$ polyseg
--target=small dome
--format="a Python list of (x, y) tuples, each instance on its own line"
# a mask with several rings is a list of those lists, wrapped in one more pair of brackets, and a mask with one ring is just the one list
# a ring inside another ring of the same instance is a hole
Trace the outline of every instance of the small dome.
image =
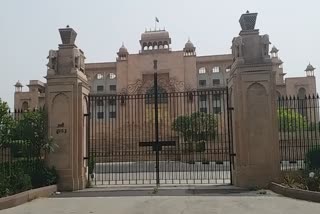
[(273, 46), (270, 52), (271, 53), (278, 53), (279, 50), (274, 46)]
[(124, 45), (123, 43), (119, 50), (119, 53), (128, 53), (128, 51), (126, 47)]
[(23, 86), (20, 82), (19, 80), (14, 86), (17, 87), (23, 87)]
[(187, 42), (185, 45), (185, 49), (194, 49), (195, 48), (193, 44), (190, 40), (189, 38)]
[(305, 71), (314, 71), (315, 69), (309, 62), (309, 65), (307, 67)]

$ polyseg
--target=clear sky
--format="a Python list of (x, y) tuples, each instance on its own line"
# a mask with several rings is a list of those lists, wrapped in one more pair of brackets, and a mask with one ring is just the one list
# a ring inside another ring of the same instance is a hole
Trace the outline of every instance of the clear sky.
[(240, 28), (238, 21), (241, 14), (247, 10), (259, 13), (256, 26), (262, 34), (269, 34), (271, 42), (280, 50), (279, 54), (284, 63), (284, 69), (288, 76), (305, 76), (304, 70), (309, 62), (316, 68), (317, 81), (319, 89), (320, 55), (320, 0), (270, 0), (266, 1), (256, 0), (147, 0), (41, 0), (1, 0), (0, 9), (0, 73), (0, 97), (13, 107), (14, 85), (18, 79), (25, 86), (30, 79), (39, 79), (45, 81), (47, 57), (49, 49), (57, 49), (60, 39), (57, 29), (69, 25), (77, 31), (78, 35), (76, 43), (84, 52), (87, 58), (86, 62), (115, 61), (116, 54), (123, 41), (130, 54), (139, 52), (139, 44), (140, 34), (147, 28), (154, 28), (154, 20), (156, 16), (160, 19), (159, 27), (165, 27), (169, 32), (172, 39), (172, 50), (182, 49), (189, 36), (197, 48), (197, 55), (230, 53), (231, 42), (233, 37), (238, 35)]

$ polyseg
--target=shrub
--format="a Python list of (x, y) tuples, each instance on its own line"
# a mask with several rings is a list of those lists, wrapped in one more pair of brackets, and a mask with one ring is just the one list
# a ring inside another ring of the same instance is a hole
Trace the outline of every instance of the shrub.
[(300, 130), (305, 130), (307, 127), (307, 121), (305, 117), (297, 112), (293, 110), (289, 109), (278, 109), (278, 113), (279, 127), (279, 131), (287, 131), (292, 132)]
[(189, 142), (206, 141), (214, 138), (216, 133), (217, 121), (215, 117), (215, 115), (202, 112), (195, 112), (188, 116), (180, 116), (175, 119), (172, 125), (172, 129), (178, 133), (184, 138), (184, 141)]
[(311, 170), (315, 170), (320, 169), (320, 147), (319, 147), (312, 149), (307, 152), (306, 157), (306, 163), (307, 169)]
[(206, 142), (205, 141), (201, 141), (197, 143), (196, 144), (196, 152), (205, 152), (205, 148), (206, 150), (205, 146)]
[(57, 172), (54, 167), (50, 168), (45, 166), (44, 163), (39, 163), (39, 166), (34, 170), (33, 170), (29, 173), (31, 177), (32, 186), (35, 188), (37, 188), (54, 184), (56, 184), (58, 180), (58, 176)]
[(7, 177), (2, 175), (0, 177), (0, 197), (3, 197), (9, 195), (10, 193), (9, 181)]
[(185, 148), (189, 153), (200, 152), (205, 152), (206, 147), (205, 146), (206, 142), (210, 140), (215, 138), (217, 130), (216, 131), (217, 125), (217, 120), (215, 115), (202, 112), (195, 112), (190, 115), (177, 116), (172, 124), (172, 129), (180, 135), (183, 139), (186, 144)]
[(12, 116), (9, 112), (9, 107), (7, 103), (1, 100), (1, 97), (0, 99), (0, 146), (8, 144), (10, 142), (12, 135), (12, 130), (15, 124), (15, 123)]
[(22, 168), (13, 168), (11, 173), (12, 174), (7, 177), (7, 180), (9, 184), (9, 192), (10, 194), (14, 194), (25, 191), (31, 189), (32, 189), (31, 179), (29, 175), (24, 172)]
[(95, 165), (95, 161), (94, 158), (90, 157), (88, 161), (88, 172), (89, 174), (93, 174), (94, 169)]
[(315, 170), (309, 171), (308, 170), (304, 172), (303, 176), (304, 180), (304, 184), (307, 190), (314, 191), (320, 191), (320, 172), (319, 170)]
[(28, 190), (32, 188), (37, 188), (50, 185), (57, 183), (58, 177), (57, 173), (55, 169), (46, 167), (44, 160), (21, 160), (10, 163), (8, 162), (0, 164), (0, 168), (2, 173), (0, 176), (0, 197), (6, 196), (14, 194)]
[(306, 171), (301, 171), (286, 173), (283, 179), (283, 184), (289, 187), (294, 188), (307, 190), (314, 191), (320, 191), (320, 171), (314, 171), (304, 170)]

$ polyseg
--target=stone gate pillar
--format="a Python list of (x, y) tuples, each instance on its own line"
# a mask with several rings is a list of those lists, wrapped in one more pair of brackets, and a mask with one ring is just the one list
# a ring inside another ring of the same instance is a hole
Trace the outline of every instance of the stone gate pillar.
[(86, 181), (84, 159), (86, 149), (85, 142), (85, 128), (84, 113), (86, 113), (87, 97), (89, 90), (84, 64), (84, 53), (74, 44), (77, 33), (71, 28), (58, 29), (62, 40), (58, 50), (50, 50), (48, 67), (46, 79), (47, 79), (46, 104), (48, 111), (48, 120), (49, 136), (52, 136), (54, 141), (58, 146), (53, 153), (49, 153), (48, 160), (49, 165), (55, 166), (59, 175), (59, 181), (58, 185), (60, 190), (65, 191), (71, 191), (85, 188)]
[(234, 158), (233, 182), (236, 186), (245, 187), (265, 187), (272, 181), (278, 179), (280, 172), (280, 161), (279, 148), (276, 107), (276, 86), (275, 73), (272, 69), (272, 65), (269, 54), (269, 39), (268, 35), (259, 35), (259, 30), (255, 29), (255, 25), (257, 14), (248, 12), (240, 17), (240, 23), (242, 29), (238, 37), (235, 37), (232, 42), (232, 52), (234, 61), (231, 68), (229, 81), (228, 85), (231, 92), (231, 106), (234, 107), (233, 116), (233, 149), (236, 156)]

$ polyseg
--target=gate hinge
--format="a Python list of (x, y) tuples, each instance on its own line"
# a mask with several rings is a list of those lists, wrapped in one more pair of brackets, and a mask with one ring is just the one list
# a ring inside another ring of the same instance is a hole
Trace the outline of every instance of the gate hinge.
[(228, 110), (234, 110), (234, 107), (229, 107)]
[(89, 157), (85, 157), (82, 159), (87, 160), (89, 159)]
[(236, 156), (236, 154), (235, 153), (231, 153), (230, 156)]
[(86, 113), (86, 114), (83, 115), (85, 116), (90, 116), (90, 113)]

